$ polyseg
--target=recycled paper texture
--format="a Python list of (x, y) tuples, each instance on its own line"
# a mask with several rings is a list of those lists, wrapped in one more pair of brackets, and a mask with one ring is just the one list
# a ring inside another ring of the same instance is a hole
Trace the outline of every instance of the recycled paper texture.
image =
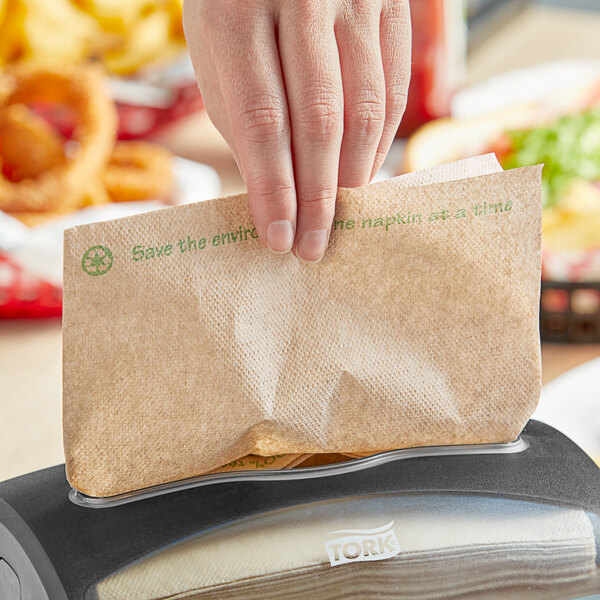
[[(514, 440), (536, 407), (540, 389), (540, 356), (538, 318), (541, 252), (541, 166), (500, 172), (485, 158), (339, 192), (329, 250), (320, 264), (302, 264), (292, 255), (274, 255), (259, 244), (244, 194), (75, 228), (65, 232), (64, 273), (64, 434), (68, 479), (75, 488), (94, 496), (107, 496), (207, 473), (250, 456), (274, 458), (274, 466), (296, 464), (298, 455), (318, 453), (362, 454), (411, 446), (503, 442)], [(458, 179), (473, 170), (489, 174)]]

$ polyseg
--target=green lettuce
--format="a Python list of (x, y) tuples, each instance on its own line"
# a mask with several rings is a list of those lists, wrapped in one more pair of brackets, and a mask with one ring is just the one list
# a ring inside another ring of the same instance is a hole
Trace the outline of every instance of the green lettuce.
[(505, 169), (544, 163), (542, 177), (544, 206), (549, 207), (559, 203), (562, 194), (568, 184), (576, 178), (594, 182), (600, 180), (600, 106), (585, 113), (563, 117), (548, 126), (527, 130), (507, 132), (512, 150), (500, 160)]

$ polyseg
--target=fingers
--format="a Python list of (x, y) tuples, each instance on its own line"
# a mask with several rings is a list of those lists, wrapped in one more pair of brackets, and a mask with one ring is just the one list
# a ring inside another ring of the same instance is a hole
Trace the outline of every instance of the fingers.
[(408, 0), (386, 0), (381, 14), (380, 29), (380, 35), (381, 53), (385, 78), (386, 96), (385, 123), (380, 141), (376, 152), (375, 161), (371, 174), (371, 178), (377, 173), (385, 158), (393, 141), (406, 106), (406, 101), (410, 79), (411, 65), (411, 37), (410, 10)]
[(209, 85), (214, 111), (226, 116), (228, 124), (220, 120), (222, 132), (234, 150), (247, 186), (250, 210), (259, 238), (275, 252), (288, 252), (293, 244), (296, 221), (296, 198), (291, 148), (291, 137), (285, 92), (281, 73), (273, 19), (265, 3), (245, 3), (227, 0), (216, 2), (202, 3), (215, 13), (208, 18), (203, 14), (203, 20), (211, 23), (207, 43), (218, 78), (220, 95), (213, 80)]
[(232, 153), (240, 171), (243, 177), (243, 172), (228, 115), (224, 110), (225, 102), (217, 72), (209, 61), (202, 69), (202, 75), (198, 77), (199, 87), (201, 91), (203, 104), (212, 123), (221, 134), (227, 143)]
[(343, 92), (337, 47), (334, 31), (333, 2), (290, 2), (284, 4), (279, 19), (279, 50), (286, 89), (291, 123), (295, 180), (298, 209), (295, 253), (300, 259), (313, 262), (322, 258), (327, 246), (334, 214), (338, 175), (338, 168), (343, 129)]
[(228, 116), (224, 110), (224, 100), (217, 72), (213, 64), (209, 48), (203, 35), (202, 16), (200, 10), (200, 2), (185, 2), (183, 13), (183, 20), (188, 48), (205, 108), (210, 119), (229, 145), (235, 158), (239, 163)]
[(381, 7), (378, 3), (372, 2), (361, 8), (356, 7), (351, 13), (342, 18), (336, 26), (336, 36), (339, 53), (344, 96), (344, 129), (339, 166), (338, 184), (342, 187), (355, 187), (367, 184), (371, 177), (376, 155), (383, 132), (386, 114), (386, 94), (385, 79), (381, 55), (379, 34)]
[(337, 186), (354, 187), (367, 183), (379, 169), (394, 138), (405, 107), (410, 73), (411, 30), (408, 0), (348, 0), (344, 3), (312, 1), (292, 2), (271, 3), (234, 0), (206, 1), (195, 0), (184, 4), (184, 22), (191, 56), (209, 115), (229, 144), (247, 184), (251, 212), (260, 239), (274, 251), (285, 252), (293, 246), (298, 257), (308, 261), (321, 260), (327, 246), (334, 213)]

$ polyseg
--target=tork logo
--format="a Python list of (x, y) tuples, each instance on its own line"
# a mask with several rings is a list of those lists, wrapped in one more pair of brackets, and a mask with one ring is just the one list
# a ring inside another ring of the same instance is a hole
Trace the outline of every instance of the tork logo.
[(352, 562), (373, 561), (382, 560), (394, 557), (400, 552), (399, 542), (393, 529), (394, 521), (377, 529), (351, 530), (343, 530), (330, 532), (327, 536), (335, 536), (324, 543), (328, 554), (331, 566), (335, 566)]

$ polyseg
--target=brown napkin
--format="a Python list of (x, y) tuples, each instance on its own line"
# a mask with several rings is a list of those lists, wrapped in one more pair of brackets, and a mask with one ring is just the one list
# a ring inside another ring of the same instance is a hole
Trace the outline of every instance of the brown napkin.
[(264, 249), (256, 238), (244, 195), (73, 228), (65, 233), (64, 320), (64, 437), (69, 482), (76, 488), (93, 496), (107, 496), (206, 473), (249, 455), (332, 453), (362, 454), (409, 446), (512, 441), (536, 407), (540, 386), (538, 315), (541, 237), (540, 166), (527, 168), (425, 185), (399, 178), (352, 190), (340, 189), (330, 247), (323, 261), (316, 265), (301, 264), (291, 255), (275, 255)]

